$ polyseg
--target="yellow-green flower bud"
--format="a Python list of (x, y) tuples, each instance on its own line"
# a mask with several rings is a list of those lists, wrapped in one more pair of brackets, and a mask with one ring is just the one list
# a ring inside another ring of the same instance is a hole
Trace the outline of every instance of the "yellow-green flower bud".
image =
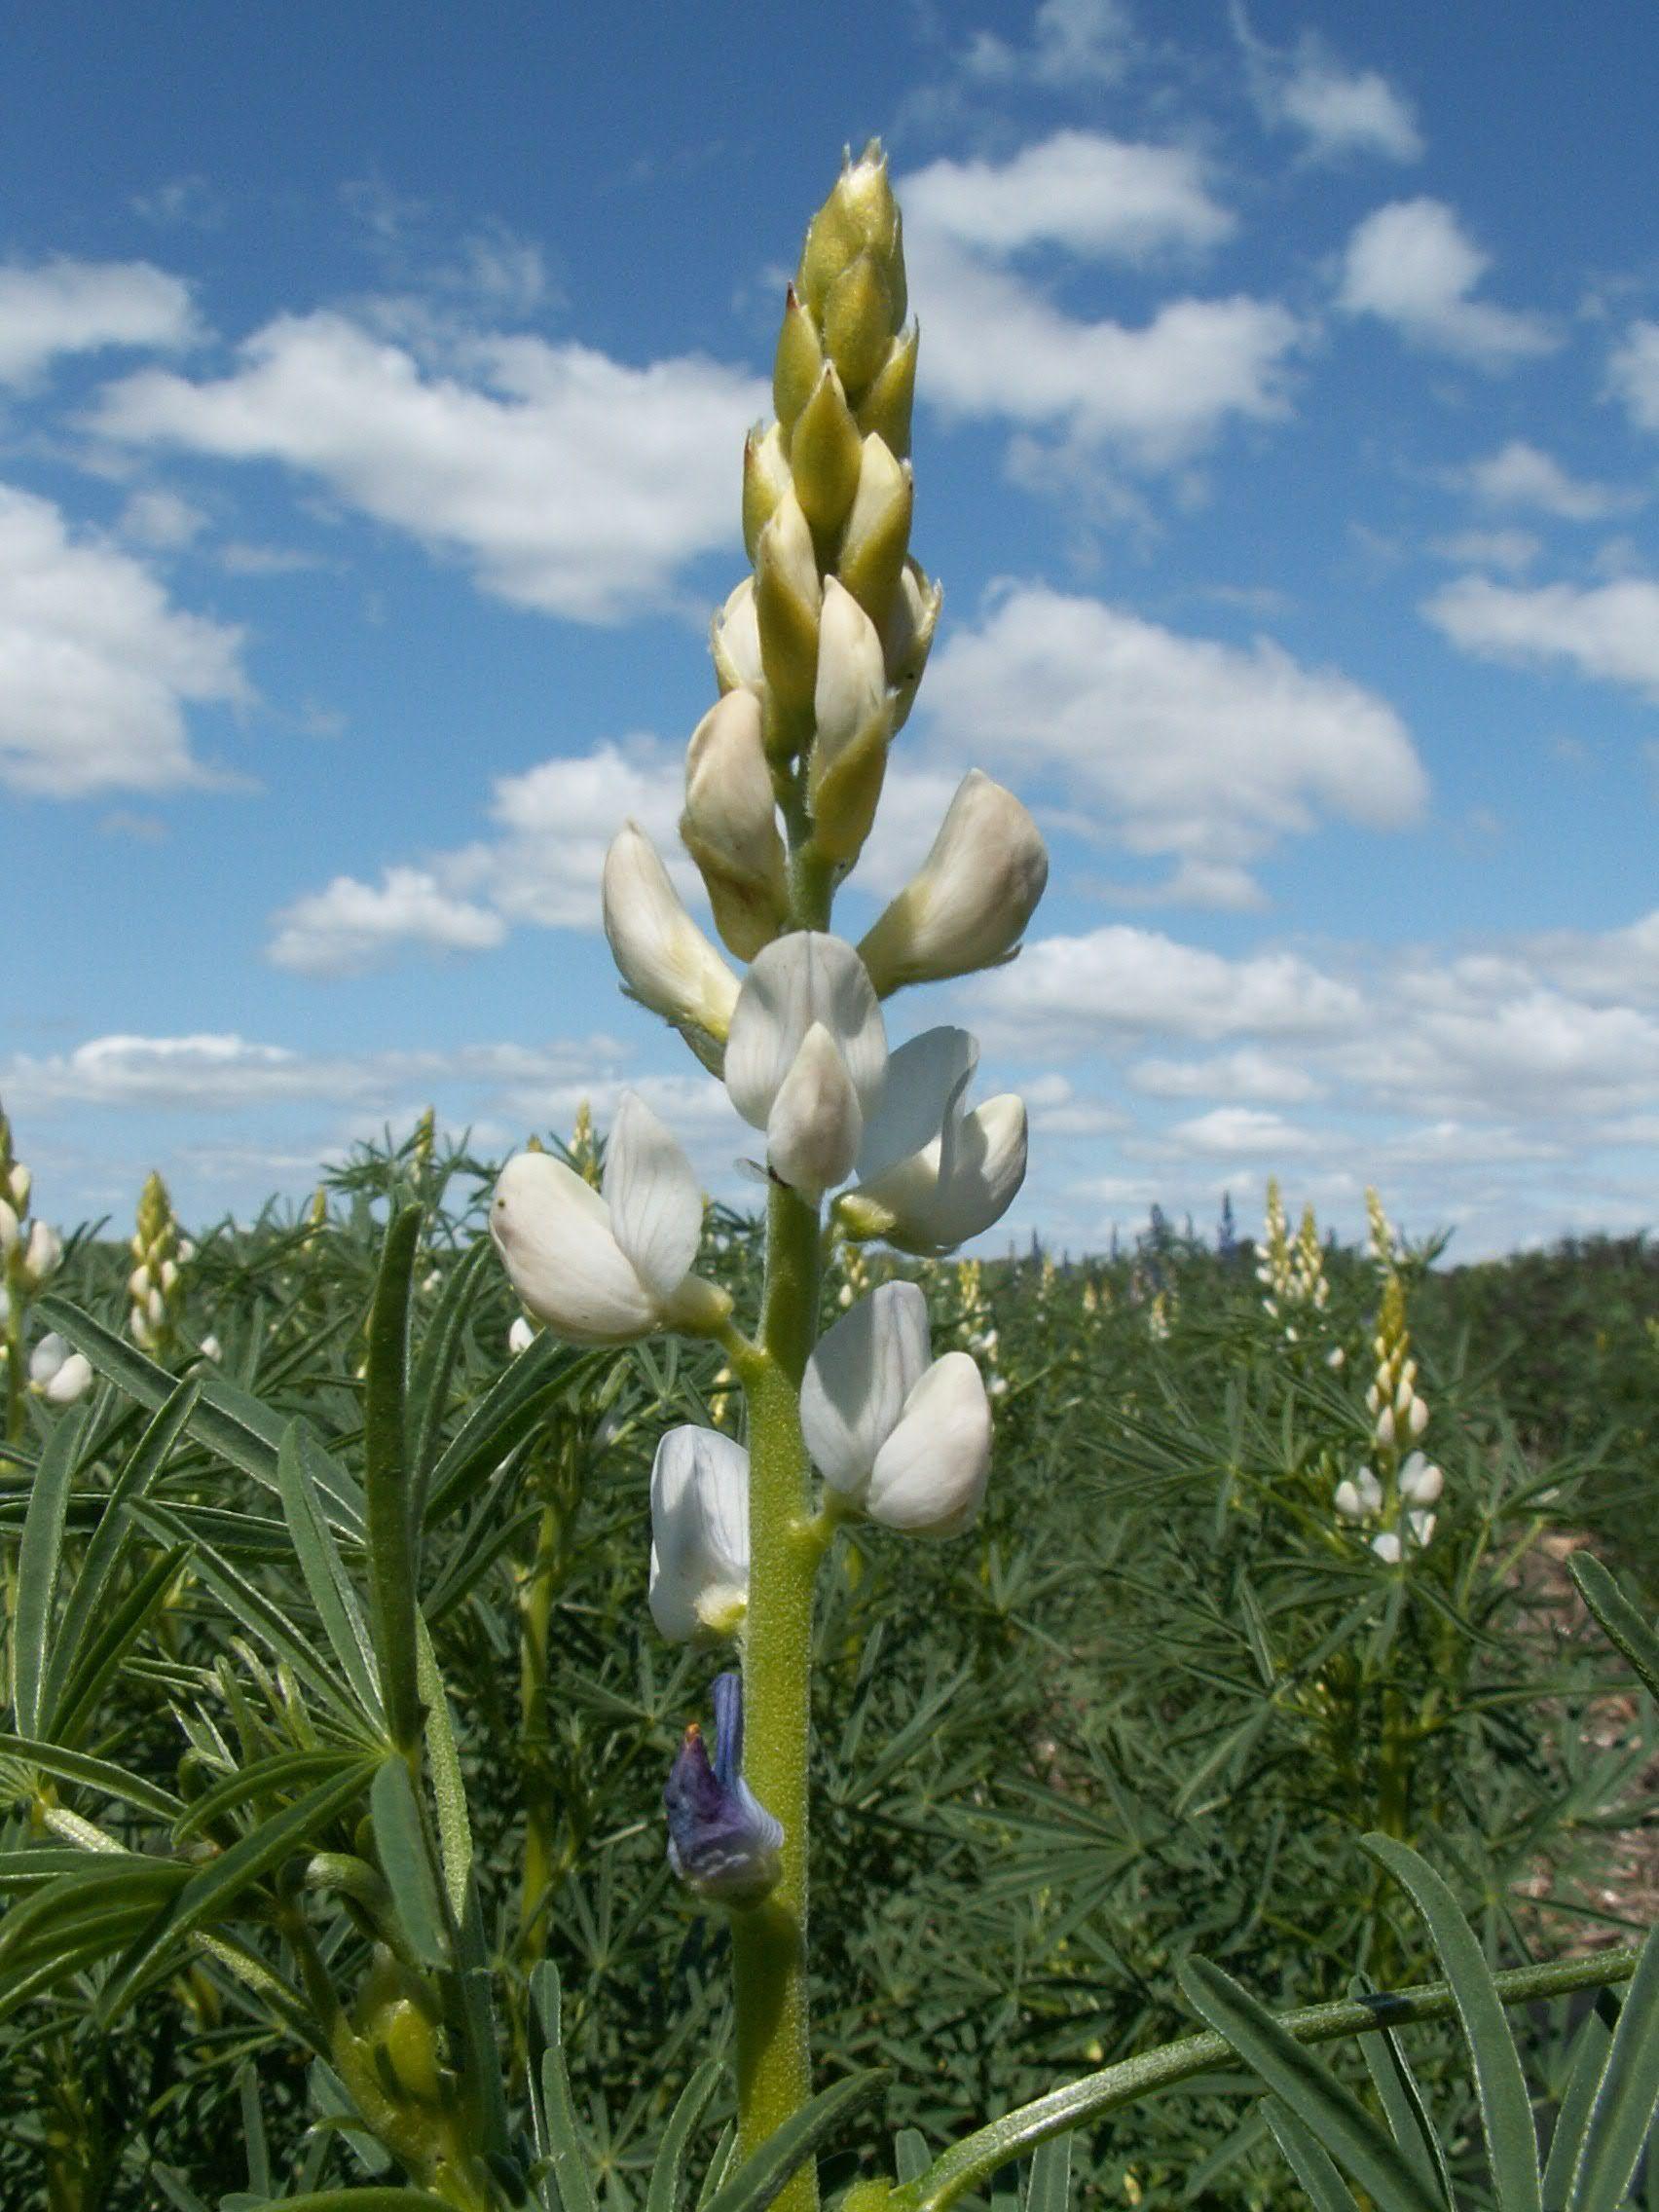
[(438, 2063), (437, 2038), (431, 2018), (407, 1995), (394, 2000), (381, 2010), (375, 2025), (376, 2064), (383, 2057), (396, 2090), (405, 2098), (424, 2104), (437, 2104), (443, 2100), (443, 2083)]
[(895, 317), (893, 329), (903, 320), (905, 299), (900, 214), (888, 181), (886, 161), (878, 142), (872, 140), (855, 165), (848, 154), (834, 188), (809, 226), (796, 283), (799, 295), (815, 316), (822, 317), (831, 289), (859, 255), (868, 253), (880, 271)]
[(825, 586), (814, 707), (816, 731), (807, 781), (818, 848), (827, 858), (847, 864), (856, 859), (869, 833), (884, 778), (890, 726), (885, 669), (880, 639), (868, 616), (838, 579), (829, 578)]
[(876, 258), (868, 252), (859, 255), (830, 288), (823, 313), (823, 349), (834, 363), (850, 392), (862, 396), (886, 362), (895, 333), (890, 286)]
[(775, 422), (763, 428), (757, 424), (746, 441), (743, 477), (742, 523), (746, 554), (753, 564), (760, 535), (792, 482), (790, 461), (786, 454), (779, 424)]
[(859, 402), (855, 416), (862, 434), (878, 434), (896, 457), (903, 460), (909, 456), (919, 334), (914, 323), (893, 343), (881, 367)]
[(772, 781), (763, 747), (761, 704), (751, 690), (733, 689), (702, 719), (689, 744), (686, 766), (686, 803), (681, 826), (682, 841), (701, 870), (721, 939), (738, 957), (751, 960), (783, 928), (789, 913), (787, 860), (776, 818)]
[(885, 628), (904, 568), (913, 509), (913, 481), (908, 463), (899, 461), (879, 436), (872, 433), (864, 440), (860, 477), (837, 564), (838, 576), (879, 628)]
[(774, 701), (785, 718), (803, 716), (810, 707), (816, 674), (821, 585), (810, 530), (798, 498), (793, 491), (785, 496), (759, 538), (756, 556), (755, 602), (762, 668)]
[(827, 363), (794, 425), (790, 448), (790, 468), (795, 492), (815, 537), (824, 542), (833, 538), (848, 516), (860, 482), (863, 454), (861, 435), (845, 398), (842, 383), (834, 366)]
[(824, 358), (818, 326), (792, 286), (789, 291), (774, 362), (773, 385), (774, 407), (787, 448), (796, 421), (817, 384)]

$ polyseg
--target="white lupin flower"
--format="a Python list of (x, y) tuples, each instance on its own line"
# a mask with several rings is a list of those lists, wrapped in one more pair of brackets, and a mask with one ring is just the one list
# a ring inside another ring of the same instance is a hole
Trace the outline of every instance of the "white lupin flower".
[(727, 691), (743, 686), (759, 693), (764, 683), (753, 577), (746, 577), (732, 592), (711, 624), (710, 648), (720, 686)]
[(724, 1039), (738, 993), (737, 979), (687, 912), (649, 838), (637, 823), (629, 821), (611, 843), (605, 864), (603, 883), (604, 925), (616, 965), (628, 988), (639, 1001), (683, 1030), (700, 1056), (718, 1063), (718, 1048)]
[(650, 1493), (652, 1535), (648, 1602), (658, 1631), (672, 1643), (733, 1634), (747, 1606), (750, 1556), (749, 1520), (749, 1455), (744, 1448), (719, 1431), (687, 1425), (669, 1430), (658, 1443), (652, 1470)]
[(204, 1360), (217, 1364), (223, 1360), (223, 1347), (215, 1333), (210, 1332), (201, 1340), (199, 1347), (200, 1356)]
[(1029, 812), (1014, 794), (977, 770), (971, 770), (957, 790), (921, 870), (891, 903), (859, 945), (879, 996), (885, 997), (906, 984), (946, 979), (999, 964), (1013, 955), (1047, 884), (1049, 863), (1045, 844)]
[(1387, 1530), (1373, 1537), (1371, 1547), (1375, 1554), (1387, 1565), (1398, 1565), (1402, 1557), (1402, 1545), (1400, 1536), (1397, 1531)]
[(76, 1402), (93, 1383), (93, 1370), (84, 1353), (71, 1352), (62, 1335), (53, 1332), (43, 1337), (32, 1350), (27, 1364), (30, 1388), (51, 1403), (64, 1405)]
[(40, 1288), (57, 1269), (62, 1257), (62, 1241), (58, 1232), (43, 1220), (37, 1218), (31, 1223), (22, 1264), (22, 1272), (32, 1288)]
[(851, 945), (825, 933), (793, 932), (759, 953), (743, 984), (731, 1020), (724, 1059), (725, 1086), (736, 1109), (751, 1125), (768, 1132), (768, 1156), (775, 1173), (815, 1198), (852, 1170), (866, 1116), (882, 1087), (887, 1064), (885, 1026), (868, 977)]
[(516, 1356), (529, 1349), (535, 1341), (536, 1331), (527, 1315), (521, 1314), (514, 1318), (509, 1328), (507, 1339), (507, 1347), (510, 1354)]
[(1443, 1470), (1436, 1464), (1429, 1462), (1422, 1451), (1413, 1451), (1402, 1464), (1399, 1476), (1400, 1494), (1413, 1506), (1423, 1507), (1433, 1505), (1442, 1494), (1444, 1484)]
[(892, 1054), (878, 1108), (867, 1118), (856, 1188), (839, 1201), (843, 1217), (855, 1235), (883, 1237), (901, 1250), (938, 1256), (974, 1237), (1002, 1218), (1023, 1181), (1027, 1156), (1027, 1124), (1023, 1100), (1007, 1093), (965, 1115), (961, 1102), (978, 1059), (978, 1043), (963, 1029), (941, 1027), (921, 1033)]
[(809, 1358), (801, 1389), (800, 1418), (808, 1452), (832, 1490), (859, 1502), (873, 1520), (912, 1533), (955, 1534), (975, 1517), (985, 1493), (991, 1447), (991, 1415), (980, 1372), (967, 1352), (951, 1351), (931, 1363), (926, 1300), (914, 1283), (884, 1283), (835, 1322)]
[(1407, 1514), (1408, 1527), (1415, 1541), (1419, 1547), (1426, 1547), (1431, 1540), (1436, 1524), (1436, 1516), (1431, 1512), (1420, 1509), (1415, 1509)]
[(667, 1325), (702, 1332), (718, 1326), (731, 1306), (728, 1294), (690, 1272), (702, 1235), (702, 1198), (690, 1164), (672, 1133), (635, 1093), (622, 1096), (612, 1130), (601, 1194), (550, 1154), (526, 1152), (510, 1159), (498, 1181), (491, 1208), (491, 1231), (515, 1290), (530, 1312), (569, 1341), (592, 1345), (627, 1343)]
[(1420, 1438), (1428, 1426), (1429, 1411), (1426, 1402), (1413, 1394), (1406, 1416), (1406, 1429), (1413, 1440)]
[(762, 741), (762, 715), (759, 699), (745, 687), (727, 693), (700, 721), (688, 745), (682, 840), (703, 874), (721, 938), (738, 957), (749, 960), (777, 935), (789, 911), (787, 858), (777, 823), (774, 790)]
[(1333, 1500), (1336, 1510), (1343, 1518), (1354, 1521), (1366, 1519), (1380, 1511), (1382, 1503), (1382, 1486), (1374, 1471), (1368, 1467), (1361, 1467), (1353, 1479), (1341, 1482), (1337, 1487)]

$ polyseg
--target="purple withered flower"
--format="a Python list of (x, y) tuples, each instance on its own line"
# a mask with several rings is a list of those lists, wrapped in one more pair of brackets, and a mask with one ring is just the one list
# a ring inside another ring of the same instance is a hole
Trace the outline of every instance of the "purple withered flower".
[(725, 1671), (714, 1681), (715, 1751), (712, 1763), (701, 1728), (694, 1721), (687, 1728), (663, 1792), (669, 1831), (668, 1856), (672, 1869), (698, 1897), (714, 1902), (739, 1906), (757, 1904), (778, 1880), (783, 1826), (757, 1800), (742, 1776), (743, 1714), (741, 1676)]

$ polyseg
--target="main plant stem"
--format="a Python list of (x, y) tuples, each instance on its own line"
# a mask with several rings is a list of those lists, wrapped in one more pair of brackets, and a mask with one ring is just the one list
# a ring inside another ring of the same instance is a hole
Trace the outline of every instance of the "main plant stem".
[[(765, 1296), (759, 1347), (742, 1362), (751, 1422), (750, 1593), (745, 1635), (745, 1774), (752, 1789), (784, 1828), (780, 1880), (760, 1906), (732, 1915), (740, 2149), (748, 2157), (806, 2103), (811, 2093), (807, 1975), (808, 1831), (808, 1759), (813, 1586), (823, 1538), (811, 1525), (807, 1458), (799, 1422), (798, 1388), (816, 1332), (820, 1268), (818, 1212), (791, 1191), (774, 1186), (769, 1202)], [(776, 2200), (784, 2212), (814, 2212), (817, 2183), (809, 2160)]]

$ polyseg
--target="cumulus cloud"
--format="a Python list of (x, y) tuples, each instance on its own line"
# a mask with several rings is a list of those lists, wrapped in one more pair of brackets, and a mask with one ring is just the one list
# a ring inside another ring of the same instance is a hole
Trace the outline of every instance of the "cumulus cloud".
[(1076, 254), (1139, 260), (1171, 247), (1203, 249), (1232, 234), (1235, 217), (1209, 195), (1199, 158), (1187, 149), (1124, 141), (1102, 133), (1071, 129), (1057, 132), (1004, 163), (940, 160), (905, 177), (900, 186), (908, 241), (919, 232), (1001, 258), (1040, 243), (1056, 244)]
[(0, 385), (22, 386), (33, 382), (60, 355), (118, 348), (173, 350), (200, 335), (187, 284), (148, 263), (91, 263), (61, 257), (33, 267), (15, 262), (0, 266)]
[(1641, 429), (1659, 431), (1659, 322), (1641, 319), (1634, 322), (1609, 361), (1609, 388), (1613, 396), (1624, 404), (1632, 422)]
[(1307, 32), (1288, 50), (1275, 49), (1254, 34), (1241, 5), (1232, 8), (1233, 26), (1245, 57), (1251, 95), (1265, 124), (1298, 132), (1315, 159), (1332, 159), (1365, 153), (1405, 164), (1420, 159), (1424, 148), (1410, 103), (1380, 72), (1346, 66), (1315, 32)]
[(1529, 567), (1541, 550), (1541, 541), (1531, 533), (1518, 529), (1459, 532), (1437, 541), (1432, 549), (1446, 560), (1469, 567), (1494, 569), (1516, 572)]
[(1659, 702), (1659, 582), (1631, 576), (1589, 588), (1558, 583), (1530, 588), (1502, 585), (1488, 577), (1469, 575), (1455, 580), (1423, 604), (1424, 616), (1461, 649), (1477, 656), (1523, 665), (1566, 661), (1591, 679), (1632, 686)]
[(249, 694), (240, 667), (240, 631), (176, 608), (156, 577), (132, 556), (92, 536), (73, 536), (59, 510), (45, 498), (0, 484), (0, 780), (18, 792), (58, 798), (115, 790), (153, 791), (219, 780), (192, 753), (186, 721), (187, 707), (245, 701)]
[(1276, 1161), (1317, 1150), (1329, 1140), (1275, 1114), (1256, 1107), (1231, 1106), (1218, 1108), (1177, 1124), (1165, 1132), (1164, 1143), (1173, 1151), (1200, 1155)]
[(1114, 82), (1123, 72), (1133, 42), (1131, 18), (1120, 0), (1042, 0), (1033, 17), (1030, 41), (1024, 45), (1012, 44), (991, 31), (977, 31), (961, 60), (967, 75), (994, 83), (1026, 82), (1052, 89), (1074, 90)]
[(998, 1033), (1036, 1041), (1057, 1053), (1122, 1036), (1214, 1040), (1235, 1035), (1309, 1038), (1353, 1028), (1364, 1004), (1352, 987), (1292, 953), (1267, 953), (1236, 960), (1138, 928), (1113, 924), (1080, 937), (1056, 936), (1030, 943), (1015, 964), (978, 979), (976, 1003)]
[(1555, 349), (1560, 338), (1544, 317), (1471, 297), (1491, 265), (1491, 258), (1468, 238), (1451, 207), (1434, 199), (1421, 197), (1385, 205), (1364, 219), (1348, 239), (1337, 305), (1349, 314), (1370, 314), (1390, 323), (1412, 345), (1453, 355), (1478, 367), (1495, 371)]
[(1489, 506), (1536, 510), (1566, 521), (1597, 521), (1641, 503), (1641, 495), (1574, 478), (1551, 456), (1527, 441), (1515, 438), (1485, 459), (1470, 463), (1462, 478), (1478, 499)]
[(901, 181), (913, 295), (926, 301), (928, 399), (948, 416), (1005, 421), (1091, 447), (1108, 446), (1137, 466), (1168, 467), (1207, 444), (1231, 419), (1265, 420), (1283, 415), (1285, 360), (1302, 333), (1296, 319), (1279, 304), (1246, 297), (1169, 299), (1140, 327), (1072, 314), (1011, 262), (1026, 248), (1045, 245), (1088, 262), (1107, 258), (1141, 261), (1157, 251), (1198, 251), (1229, 233), (1233, 217), (1210, 196), (1198, 159), (1185, 150), (1126, 142), (1097, 132), (1062, 131), (1003, 163), (940, 161)]
[(1187, 872), (1176, 879), (1183, 896), (1243, 903), (1242, 869), (1286, 834), (1309, 831), (1326, 811), (1382, 829), (1408, 825), (1423, 806), (1427, 781), (1404, 725), (1386, 703), (1336, 672), (1306, 669), (1266, 638), (1244, 648), (1180, 634), (1097, 600), (1032, 585), (1005, 590), (975, 628), (958, 631), (934, 663), (924, 694), (932, 721), (967, 758), (1005, 768), (1023, 788), (1048, 775), (1063, 793), (1074, 823), (1141, 856), (1171, 855)]
[(295, 972), (327, 977), (363, 974), (408, 946), (433, 953), (482, 951), (501, 942), (507, 931), (498, 914), (445, 893), (431, 872), (409, 866), (389, 866), (376, 887), (343, 874), (334, 878), (322, 891), (302, 896), (276, 915), (268, 956), (274, 965)]
[(112, 439), (238, 459), (276, 461), (323, 483), (348, 505), (472, 567), (482, 587), (516, 604), (585, 622), (607, 622), (670, 598), (683, 564), (731, 536), (731, 456), (767, 400), (765, 387), (748, 374), (694, 355), (633, 368), (590, 348), (526, 336), (482, 337), (470, 348), (469, 374), (429, 371), (409, 347), (387, 342), (343, 313), (281, 315), (246, 341), (231, 375), (202, 382), (152, 369), (106, 388), (93, 426)]
[(1195, 1060), (1152, 1056), (1133, 1065), (1127, 1073), (1132, 1086), (1144, 1095), (1168, 1098), (1224, 1097), (1254, 1103), (1301, 1103), (1322, 1096), (1324, 1087), (1298, 1058), (1253, 1047), (1241, 1047), (1234, 1051)]

